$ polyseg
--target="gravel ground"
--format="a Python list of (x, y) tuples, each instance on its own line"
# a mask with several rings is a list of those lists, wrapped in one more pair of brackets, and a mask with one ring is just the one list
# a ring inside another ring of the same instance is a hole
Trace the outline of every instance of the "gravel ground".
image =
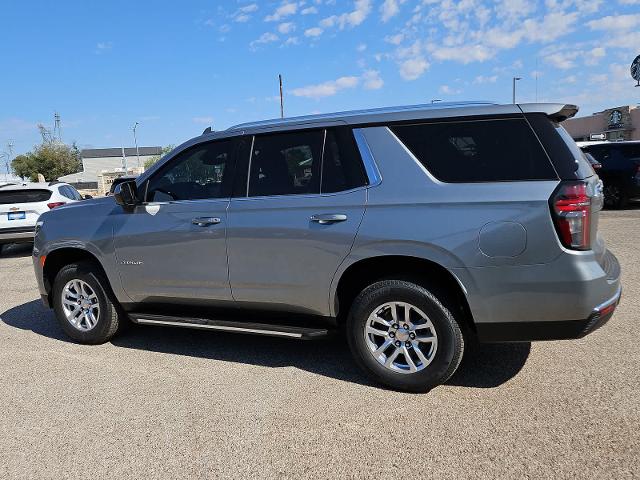
[(320, 477), (393, 478), (404, 474), (416, 478), (640, 478), (640, 352), (636, 336), (638, 328), (640, 210), (602, 213), (600, 229), (622, 264), (625, 290), (622, 302), (611, 323), (585, 339), (573, 341), (486, 346), (471, 358), (466, 358), (456, 376), (446, 385), (420, 396), (381, 390), (367, 381), (355, 367), (342, 340), (306, 342), (155, 327), (136, 327), (107, 345), (90, 347), (73, 344), (64, 337), (51, 312), (40, 305), (28, 247), (6, 248), (0, 262), (0, 478), (245, 478)]

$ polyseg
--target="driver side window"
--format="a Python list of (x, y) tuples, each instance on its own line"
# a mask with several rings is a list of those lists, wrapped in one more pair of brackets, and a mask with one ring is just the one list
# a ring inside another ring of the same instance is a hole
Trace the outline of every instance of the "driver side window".
[(180, 154), (154, 176), (149, 181), (146, 201), (151, 202), (162, 202), (222, 198), (230, 196), (230, 185), (233, 172), (233, 140), (224, 140), (220, 141), (197, 145)]

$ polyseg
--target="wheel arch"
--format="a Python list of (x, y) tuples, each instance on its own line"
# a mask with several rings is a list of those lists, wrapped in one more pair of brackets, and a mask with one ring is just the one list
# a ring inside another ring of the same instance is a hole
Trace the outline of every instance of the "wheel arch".
[(48, 302), (50, 307), (52, 307), (52, 299), (51, 292), (55, 278), (63, 267), (72, 263), (82, 261), (90, 262), (95, 264), (108, 279), (106, 272), (102, 264), (94, 254), (85, 249), (76, 247), (62, 247), (52, 251), (47, 254), (43, 269), (43, 277), (44, 285), (48, 295)]
[(471, 310), (464, 287), (458, 278), (448, 269), (435, 261), (409, 255), (401, 255), (391, 254), (371, 257), (359, 260), (349, 265), (342, 273), (336, 283), (331, 300), (331, 306), (338, 322), (342, 324), (345, 320), (353, 300), (366, 286), (383, 279), (394, 279), (411, 281), (434, 292), (462, 322), (464, 327), (475, 333), (475, 326)]

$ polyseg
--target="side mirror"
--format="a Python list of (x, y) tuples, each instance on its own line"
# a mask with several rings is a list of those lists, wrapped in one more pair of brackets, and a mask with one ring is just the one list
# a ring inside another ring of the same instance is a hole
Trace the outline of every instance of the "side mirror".
[(84, 194), (83, 199), (87, 200), (89, 199), (93, 199), (93, 196), (91, 195), (85, 195)]
[(117, 204), (127, 209), (132, 209), (139, 203), (138, 199), (136, 182), (133, 180), (129, 181), (126, 181), (116, 186), (113, 194)]

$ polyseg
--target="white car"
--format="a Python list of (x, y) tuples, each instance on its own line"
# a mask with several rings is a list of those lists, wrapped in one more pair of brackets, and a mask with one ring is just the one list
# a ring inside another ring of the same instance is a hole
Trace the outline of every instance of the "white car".
[(41, 214), (52, 209), (69, 203), (76, 202), (85, 198), (72, 185), (57, 182), (37, 183), (8, 184), (0, 185), (0, 250), (3, 244), (29, 242), (33, 241), (36, 222)]

